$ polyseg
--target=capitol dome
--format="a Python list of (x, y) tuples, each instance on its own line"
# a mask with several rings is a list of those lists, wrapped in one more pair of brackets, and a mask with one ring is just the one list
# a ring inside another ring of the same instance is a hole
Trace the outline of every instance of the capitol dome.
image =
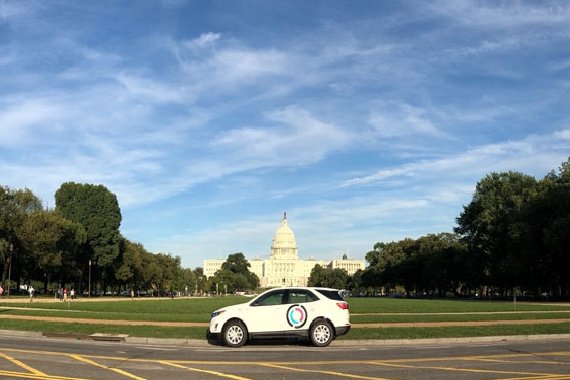
[(289, 227), (287, 223), (286, 213), (285, 212), (280, 225), (275, 234), (271, 248), (272, 253), (271, 258), (274, 259), (298, 259), (297, 245), (293, 231)]

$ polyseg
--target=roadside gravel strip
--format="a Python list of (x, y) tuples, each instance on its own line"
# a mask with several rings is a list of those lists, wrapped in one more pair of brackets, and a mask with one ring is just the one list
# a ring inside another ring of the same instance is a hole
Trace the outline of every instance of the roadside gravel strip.
[[(489, 321), (467, 322), (432, 322), (410, 323), (380, 323), (352, 324), (352, 328), (398, 328), (421, 327), (425, 328), (436, 327), (465, 327), (488, 326), (513, 325), (538, 325), (568, 323), (570, 322), (570, 318), (563, 318), (559, 319), (543, 319), (521, 320), (503, 320)], [(31, 320), (47, 322), (110, 325), (138, 326), (173, 327), (208, 327), (208, 323), (177, 322), (139, 321), (84, 318), (51, 317), (41, 316), (11, 315), (0, 315), (0, 319), (8, 319)]]

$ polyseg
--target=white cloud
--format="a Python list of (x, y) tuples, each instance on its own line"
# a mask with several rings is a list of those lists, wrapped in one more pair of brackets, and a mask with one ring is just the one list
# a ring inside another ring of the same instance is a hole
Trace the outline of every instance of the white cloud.
[(566, 130), (547, 135), (534, 135), (519, 141), (491, 144), (473, 148), (465, 152), (440, 158), (407, 163), (400, 166), (381, 170), (366, 176), (354, 178), (344, 182), (341, 187), (367, 185), (405, 177), (413, 181), (423, 181), (437, 178), (440, 181), (460, 182), (467, 180), (474, 183), (491, 171), (501, 171), (514, 170), (533, 175), (545, 175), (551, 168), (552, 162), (563, 162), (570, 149), (570, 144), (561, 145), (555, 145), (556, 140), (566, 138), (568, 134)]
[(427, 111), (417, 107), (412, 106), (408, 104), (401, 104), (395, 107), (392, 105), (382, 105), (383, 110), (375, 110), (370, 113), (369, 118), (369, 123), (373, 126), (380, 137), (390, 138), (414, 135), (421, 135), (435, 137), (445, 137), (445, 135), (429, 118)]
[(183, 42), (183, 46), (190, 49), (201, 48), (207, 47), (215, 44), (215, 42), (221, 38), (221, 34), (209, 32), (201, 34), (198, 38)]
[(235, 129), (225, 133), (214, 141), (214, 146), (225, 151), (229, 150), (243, 159), (247, 158), (255, 160), (260, 168), (269, 165), (293, 165), (313, 163), (321, 159), (333, 151), (340, 149), (349, 143), (349, 135), (333, 124), (320, 121), (305, 110), (296, 106), (291, 106), (265, 114), (268, 119), (279, 124), (264, 128), (249, 128)]
[(491, 27), (500, 28), (507, 28), (518, 27), (523, 28), (531, 26), (543, 26), (550, 27), (554, 25), (563, 25), (568, 26), (570, 22), (570, 7), (567, 2), (547, 1), (537, 3), (533, 2), (483, 2), (471, 0), (450, 1), (440, 1), (433, 4), (431, 8), (435, 11), (444, 15), (455, 22), (463, 23), (469, 25), (487, 28)]
[(34, 4), (29, 2), (15, 1), (6, 0), (0, 3), (0, 20), (5, 20), (9, 21), (14, 18), (30, 13), (34, 8)]
[(15, 147), (15, 145), (22, 147), (30, 144), (34, 139), (32, 134), (34, 130), (39, 132), (51, 129), (60, 119), (59, 115), (63, 110), (56, 104), (52, 104), (43, 99), (4, 99), (3, 103), (7, 103), (5, 107), (0, 109), (0, 145)]
[(559, 131), (554, 134), (554, 137), (561, 140), (570, 140), (570, 129), (565, 129), (560, 131)]
[(181, 88), (177, 88), (168, 84), (150, 79), (123, 73), (116, 76), (116, 80), (123, 85), (128, 92), (134, 96), (151, 101), (162, 103), (165, 102), (180, 103), (185, 101), (187, 97)]

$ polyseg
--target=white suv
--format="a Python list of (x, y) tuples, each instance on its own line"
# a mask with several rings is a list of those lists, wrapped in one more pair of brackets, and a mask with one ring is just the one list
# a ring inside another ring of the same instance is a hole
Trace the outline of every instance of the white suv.
[(226, 345), (232, 347), (242, 347), (248, 339), (262, 338), (308, 337), (313, 345), (320, 347), (328, 346), (336, 336), (344, 335), (350, 330), (349, 311), (349, 305), (343, 298), (339, 290), (326, 288), (298, 287), (270, 289), (247, 303), (230, 306), (216, 310), (212, 314), (207, 336), (209, 340), (221, 340)]

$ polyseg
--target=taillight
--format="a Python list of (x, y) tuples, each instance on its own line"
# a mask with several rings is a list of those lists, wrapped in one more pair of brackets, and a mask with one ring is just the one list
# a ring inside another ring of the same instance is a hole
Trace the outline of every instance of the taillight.
[(349, 310), (349, 306), (348, 303), (344, 302), (338, 302), (336, 303), (339, 308), (345, 310)]

